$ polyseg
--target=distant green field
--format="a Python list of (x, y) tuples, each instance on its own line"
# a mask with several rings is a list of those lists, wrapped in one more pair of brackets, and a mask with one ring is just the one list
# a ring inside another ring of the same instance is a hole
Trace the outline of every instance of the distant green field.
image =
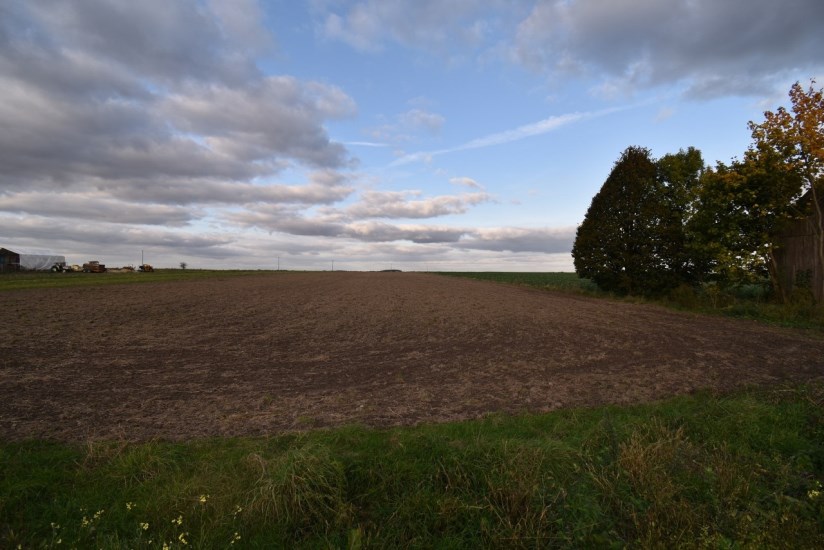
[(577, 274), (564, 272), (530, 273), (506, 272), (439, 272), (443, 275), (470, 278), (480, 280), (522, 285), (545, 289), (569, 290), (586, 292), (597, 291), (597, 286), (589, 280), (579, 278)]
[(203, 270), (159, 269), (154, 272), (146, 273), (139, 272), (121, 273), (110, 272), (104, 273), (62, 273), (42, 272), (0, 273), (0, 292), (11, 290), (89, 286), (175, 281), (188, 281), (208, 278), (227, 277), (264, 273), (264, 271), (238, 270)]

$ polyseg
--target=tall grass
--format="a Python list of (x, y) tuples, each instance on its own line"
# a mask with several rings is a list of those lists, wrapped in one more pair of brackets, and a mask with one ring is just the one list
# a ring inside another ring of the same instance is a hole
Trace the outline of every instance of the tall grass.
[(117, 548), (178, 547), (433, 547), (456, 548), (501, 547), (761, 547), (824, 548), (824, 386), (813, 385), (767, 391), (751, 391), (729, 396), (702, 394), (642, 406), (582, 409), (519, 417), (493, 415), (480, 420), (444, 425), (377, 430), (356, 427), (255, 439), (221, 439), (176, 443), (91, 442), (85, 445), (40, 442), (0, 443), (0, 547), (84, 547)]

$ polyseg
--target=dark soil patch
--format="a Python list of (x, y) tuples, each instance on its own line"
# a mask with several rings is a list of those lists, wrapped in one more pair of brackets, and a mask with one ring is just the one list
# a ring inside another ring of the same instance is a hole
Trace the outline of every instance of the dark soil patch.
[(819, 335), (744, 321), (681, 313), (658, 308), (476, 281), (412, 273), (282, 273), (184, 282), (3, 292), (0, 354), (0, 439), (49, 438), (71, 441), (106, 438), (137, 440), (264, 434), (352, 423), (382, 426), (467, 419), (493, 412), (543, 412), (563, 407), (647, 401), (707, 389), (725, 392), (736, 388), (824, 379), (824, 339)]

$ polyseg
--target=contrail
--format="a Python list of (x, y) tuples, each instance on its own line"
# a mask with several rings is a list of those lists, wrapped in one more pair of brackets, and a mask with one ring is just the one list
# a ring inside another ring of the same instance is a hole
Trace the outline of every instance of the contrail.
[(577, 112), (552, 116), (534, 123), (523, 125), (519, 127), (472, 140), (455, 147), (425, 152), (416, 152), (405, 155), (390, 163), (389, 167), (395, 167), (453, 152), (483, 148), (508, 143), (547, 133), (576, 122), (597, 118), (643, 105), (643, 103), (633, 105), (617, 107), (597, 111), (585, 112)]

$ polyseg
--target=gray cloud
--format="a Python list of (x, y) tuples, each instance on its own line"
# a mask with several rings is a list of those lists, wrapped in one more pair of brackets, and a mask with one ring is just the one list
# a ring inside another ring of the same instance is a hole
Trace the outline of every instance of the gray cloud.
[(382, 242), (409, 241), (422, 244), (435, 243), (457, 243), (467, 231), (459, 228), (438, 227), (419, 225), (396, 225), (375, 221), (350, 223), (345, 229), (344, 236), (367, 242)]
[(461, 241), (457, 246), (466, 249), (494, 251), (553, 253), (567, 253), (571, 250), (575, 235), (575, 228), (554, 229), (544, 228), (531, 229), (510, 227), (508, 228), (492, 228), (478, 229), (469, 233), (470, 238)]
[[(209, 0), (124, 2), (108, 0), (69, 0), (57, 3), (37, 0), (7, 4), (0, 8), (0, 163), (0, 205), (8, 211), (76, 220), (96, 212), (100, 220), (121, 223), (180, 225), (202, 218), (204, 205), (242, 206), (249, 203), (330, 204), (344, 199), (353, 191), (342, 172), (351, 162), (345, 147), (330, 140), (323, 124), (330, 120), (354, 115), (355, 102), (336, 86), (284, 76), (262, 76), (254, 64), (254, 56), (273, 47), (273, 39), (262, 25), (262, 12), (255, 1)], [(272, 181), (287, 169), (314, 170), (303, 185), (284, 184)], [(51, 192), (59, 193), (57, 201), (36, 201), (36, 197)]]
[(349, 217), (358, 219), (369, 218), (429, 218), (454, 214), (460, 214), (466, 212), (469, 207), (491, 200), (489, 195), (481, 192), (458, 195), (447, 195), (421, 199), (412, 199), (419, 193), (411, 192), (400, 192), (369, 191), (362, 193), (360, 202), (345, 209), (343, 213)]
[(340, 167), (346, 162), (346, 152), (342, 145), (331, 143), (322, 125), (323, 120), (351, 116), (355, 111), (355, 104), (344, 92), (335, 87), (313, 82), (303, 82), (291, 77), (266, 77), (258, 82), (238, 88), (211, 85), (172, 95), (165, 100), (160, 110), (180, 131), (202, 136), (210, 151), (217, 155), (248, 162), (283, 157), (317, 167)]
[(82, 243), (94, 243), (93, 248), (129, 248), (154, 247), (166, 250), (188, 251), (192, 253), (202, 254), (213, 248), (230, 244), (235, 240), (225, 235), (214, 235), (131, 225), (101, 223), (93, 220), (81, 224), (71, 221), (50, 218), (29, 216), (21, 217), (0, 215), (0, 233), (7, 238), (24, 242)]
[[(671, 0), (667, 1), (643, 0), (586, 1), (582, 0), (493, 1), (461, 0), (452, 2), (385, 0), (317, 1), (320, 33), (328, 39), (341, 41), (361, 51), (381, 51), (389, 42), (449, 56), (474, 55), (484, 63), (492, 59), (508, 59), (549, 75), (559, 83), (571, 76), (597, 79), (593, 92), (605, 96), (624, 95), (640, 88), (680, 83), (693, 98), (771, 94), (803, 70), (809, 77), (820, 73), (824, 65), (820, 54), (824, 41), (820, 29), (824, 16), (824, 4), (818, 0)], [(504, 35), (502, 42), (493, 43), (493, 37)]]
[[(548, 228), (521, 228), (515, 227), (479, 228), (413, 224), (397, 224), (371, 219), (354, 220), (333, 210), (324, 211), (319, 216), (307, 217), (299, 210), (281, 206), (260, 206), (243, 212), (226, 215), (228, 221), (246, 227), (256, 227), (270, 232), (302, 236), (312, 236), (349, 239), (365, 243), (390, 243), (441, 244), (448, 245), (454, 249), (503, 252), (566, 253), (571, 249), (575, 234), (575, 228), (552, 229)], [(364, 218), (379, 217), (367, 209), (363, 212)], [(357, 209), (348, 209), (346, 213), (357, 212)], [(403, 198), (407, 195), (399, 192)]]
[(344, 2), (342, 8), (336, 3), (322, 2), (320, 32), (329, 39), (340, 40), (361, 51), (378, 51), (389, 41), (434, 51), (444, 51), (456, 42), (466, 47), (474, 47), (483, 41), (483, 37), (494, 18), (484, 19), (484, 14), (503, 7), (505, 16), (516, 9), (516, 5), (524, 3), (501, 0), (456, 0), (449, 2), (434, 0), (419, 0), (413, 3), (400, 0), (367, 0), (355, 2)]
[(163, 0), (142, 0), (138, 2), (123, 2), (108, 0), (67, 0), (55, 3), (47, 0), (36, 0), (25, 3), (28, 32), (42, 33), (59, 49), (99, 52), (110, 63), (164, 84), (173, 84), (188, 79), (211, 81), (216, 79), (233, 83), (260, 75), (251, 57), (244, 55), (246, 43), (237, 48), (237, 33), (232, 33), (238, 26), (225, 23), (228, 10), (222, 10), (224, 26), (231, 36), (227, 36), (221, 29), (221, 18), (215, 11), (207, 9), (200, 3), (190, 1), (170, 2)]
[(824, 19), (824, 4), (817, 0), (789, 0), (781, 3), (770, 0), (676, 0), (665, 2), (646, 0), (620, 0), (604, 2), (541, 0), (518, 28), (514, 49), (515, 58), (525, 65), (558, 75), (588, 74), (603, 78), (599, 91), (606, 92), (681, 82), (687, 86), (688, 94), (698, 97), (727, 95), (758, 94), (771, 91), (776, 81), (799, 69), (819, 70), (824, 64), (821, 57), (824, 39), (820, 24)]
[(301, 236), (312, 236), (335, 237), (343, 235), (345, 231), (345, 225), (325, 218), (308, 218), (302, 214), (300, 210), (281, 205), (266, 205), (252, 208), (247, 208), (239, 212), (230, 212), (223, 215), (223, 219), (230, 223), (241, 227), (262, 229), (266, 231)]
[(53, 218), (68, 218), (76, 220), (130, 224), (182, 226), (193, 220), (195, 216), (189, 209), (164, 205), (131, 203), (88, 194), (21, 193), (5, 196), (0, 194), (0, 211), (12, 213), (42, 216)]

